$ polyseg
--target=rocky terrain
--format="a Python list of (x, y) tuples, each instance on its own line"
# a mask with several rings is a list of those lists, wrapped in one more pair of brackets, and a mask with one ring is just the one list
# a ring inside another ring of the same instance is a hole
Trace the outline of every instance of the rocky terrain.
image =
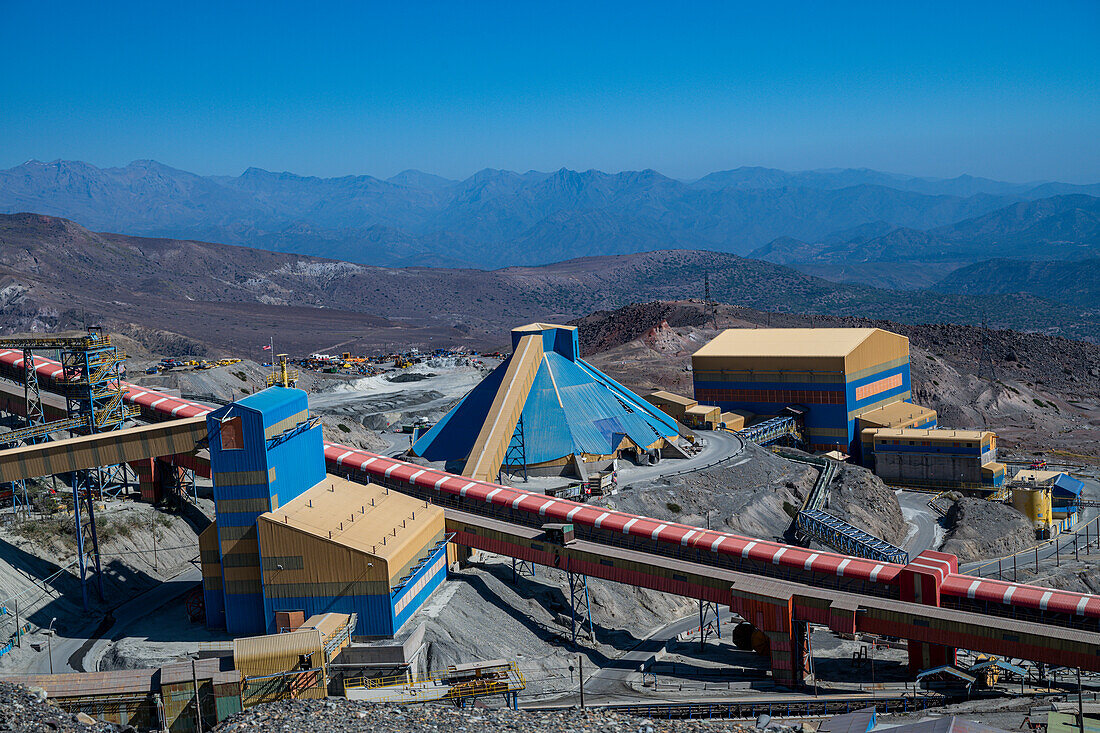
[[(448, 581), (415, 615), (408, 628), (425, 621), (425, 668), (434, 670), (476, 659), (502, 658), (515, 661), (528, 680), (528, 696), (549, 696), (575, 690), (576, 678), (568, 672), (578, 653), (585, 656), (585, 666), (600, 668), (627, 651), (655, 629), (697, 611), (696, 600), (589, 578), (588, 587), (595, 639), (589, 637), (586, 624), (579, 631), (576, 647), (571, 641), (568, 581), (564, 572), (538, 565), (533, 574), (521, 567), (514, 581), (509, 558), (478, 552), (470, 565), (448, 576)], [(584, 613), (582, 602), (577, 612)]]
[(970, 497), (957, 497), (952, 503), (945, 520), (948, 530), (941, 551), (957, 555), (960, 564), (983, 559), (1009, 556), (1033, 546), (1038, 542), (1032, 525), (1023, 514), (1010, 506)]
[(830, 486), (827, 512), (896, 546), (902, 546), (909, 530), (894, 492), (869, 470), (855, 465), (842, 466), (835, 476)]
[[(686, 474), (669, 476), (641, 483), (621, 486), (617, 495), (603, 498), (596, 502), (627, 512), (703, 527), (707, 526), (744, 535), (769, 539), (784, 539), (791, 522), (817, 478), (817, 469), (788, 461), (752, 444), (746, 444), (744, 453), (734, 461)], [(742, 463), (743, 457), (752, 459)]]
[[(695, 733), (704, 731), (748, 733), (756, 728), (741, 722), (689, 720), (654, 720), (606, 711), (567, 708), (553, 711), (517, 711), (477, 708), (462, 710), (443, 705), (381, 706), (341, 699), (319, 701), (309, 700), (278, 702), (255, 707), (231, 717), (214, 729), (212, 733), (257, 733), (278, 730), (287, 730), (314, 733), (426, 733), (438, 731), (521, 731), (525, 733), (571, 733), (575, 731), (605, 731), (609, 733)], [(779, 730), (785, 730), (784, 726), (774, 726)]]
[(0, 681), (0, 729), (14, 733), (137, 733), (132, 726), (117, 726), (110, 723), (100, 722), (83, 713), (68, 713), (50, 702), (41, 690), (34, 690)]

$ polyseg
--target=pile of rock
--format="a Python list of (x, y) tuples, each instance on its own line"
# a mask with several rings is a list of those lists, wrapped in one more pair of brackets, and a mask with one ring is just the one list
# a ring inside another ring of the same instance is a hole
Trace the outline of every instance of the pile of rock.
[(16, 733), (128, 733), (136, 730), (130, 726), (120, 726), (98, 721), (84, 713), (69, 713), (47, 700), (46, 693), (39, 688), (31, 688), (0, 682), (0, 730)]
[(442, 705), (391, 706), (336, 699), (284, 701), (258, 706), (238, 714), (223, 722), (213, 733), (251, 733), (263, 731), (280, 731), (340, 733), (344, 731), (360, 733), (411, 733), (479, 731), (520, 731), (524, 733), (561, 733), (577, 731), (598, 731), (612, 733), (692, 733), (707, 731), (715, 733), (747, 733), (758, 730), (754, 725), (730, 721), (676, 720), (653, 720), (606, 711), (581, 710), (573, 708), (550, 711), (513, 711), (506, 709), (459, 709)]

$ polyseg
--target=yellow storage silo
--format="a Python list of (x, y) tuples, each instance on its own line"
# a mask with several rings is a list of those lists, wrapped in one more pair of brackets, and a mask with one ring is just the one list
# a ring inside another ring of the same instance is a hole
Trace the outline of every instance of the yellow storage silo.
[(1012, 492), (1012, 502), (1014, 507), (1026, 516), (1036, 526), (1049, 527), (1052, 520), (1052, 493), (1050, 487), (1013, 487)]

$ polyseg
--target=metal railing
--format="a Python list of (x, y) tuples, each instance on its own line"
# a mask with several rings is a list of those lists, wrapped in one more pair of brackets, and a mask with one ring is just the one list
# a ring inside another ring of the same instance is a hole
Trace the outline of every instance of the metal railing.
[[(949, 699), (939, 693), (927, 693), (874, 699), (866, 697), (820, 698), (801, 700), (751, 701), (735, 702), (642, 703), (610, 705), (590, 705), (589, 708), (606, 710), (654, 719), (754, 719), (763, 714), (776, 718), (806, 718), (836, 715), (874, 708), (879, 713), (895, 712), (900, 713), (922, 710), (944, 705)], [(561, 709), (553, 707), (524, 706), (523, 710), (536, 711), (551, 711)]]
[[(448, 700), (458, 702), (469, 699), (500, 694), (507, 695), (526, 689), (527, 683), (525, 675), (518, 670), (515, 662), (510, 662), (505, 665), (497, 665), (485, 669), (479, 676), (458, 678), (453, 670), (439, 671), (412, 681), (405, 675), (372, 678), (362, 677), (345, 679), (343, 683), (345, 697), (349, 690), (392, 690), (392, 694), (370, 695), (371, 702), (402, 702), (409, 703)], [(434, 689), (437, 694), (429, 694)]]

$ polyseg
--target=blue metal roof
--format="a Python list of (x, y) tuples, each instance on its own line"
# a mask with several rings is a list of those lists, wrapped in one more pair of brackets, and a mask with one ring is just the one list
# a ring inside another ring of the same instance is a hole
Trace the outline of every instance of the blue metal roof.
[(432, 461), (450, 461), (465, 460), (470, 452), (505, 374), (510, 356), (472, 390), (441, 420), (414, 443), (411, 452)]
[[(576, 335), (567, 332), (568, 338), (544, 339), (556, 349), (545, 351), (522, 411), (524, 445), (527, 464), (534, 464), (552, 461), (575, 454), (612, 455), (625, 437), (643, 449), (663, 438), (672, 438), (678, 435), (677, 427), (672, 419), (592, 366), (577, 358), (571, 345)], [(430, 460), (457, 461), (466, 459), (484, 422), (510, 362), (510, 356), (472, 391), (442, 420), (413, 444), (413, 452)]]
[(1066, 473), (1060, 473), (1053, 482), (1054, 494), (1063, 496), (1070, 495), (1076, 497), (1080, 496), (1084, 486), (1083, 482)]

